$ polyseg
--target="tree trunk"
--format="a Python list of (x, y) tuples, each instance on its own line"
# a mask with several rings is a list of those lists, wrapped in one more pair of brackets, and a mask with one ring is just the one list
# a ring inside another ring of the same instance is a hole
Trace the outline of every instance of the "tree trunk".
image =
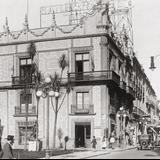
[(56, 137), (57, 127), (58, 113), (58, 98), (56, 98), (56, 105), (55, 118), (54, 126), (53, 139), (53, 149), (57, 148), (56, 147)]

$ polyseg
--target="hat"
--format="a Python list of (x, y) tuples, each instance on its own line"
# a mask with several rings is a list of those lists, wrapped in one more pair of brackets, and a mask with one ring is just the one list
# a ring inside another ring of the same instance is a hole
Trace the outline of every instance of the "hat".
[(7, 140), (9, 141), (13, 141), (14, 140), (14, 136), (10, 135), (8, 135)]

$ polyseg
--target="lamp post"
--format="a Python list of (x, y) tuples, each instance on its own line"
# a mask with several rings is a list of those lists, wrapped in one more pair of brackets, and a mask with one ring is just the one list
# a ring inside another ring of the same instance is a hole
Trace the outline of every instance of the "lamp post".
[(151, 61), (149, 69), (151, 69), (153, 72), (156, 68), (155, 63), (155, 61), (159, 56), (160, 58), (160, 55), (155, 55), (157, 56), (152, 56), (150, 57)]
[(121, 107), (119, 111), (118, 112), (117, 117), (120, 118), (120, 146), (122, 146), (122, 142), (126, 142), (122, 140), (125, 140), (125, 120), (127, 116), (126, 111), (124, 107)]
[(58, 91), (54, 90), (53, 86), (51, 84), (51, 79), (52, 78), (48, 77), (46, 78), (45, 79), (45, 83), (40, 87), (39, 88), (36, 94), (37, 96), (38, 97), (47, 98), (47, 113), (46, 117), (47, 115), (46, 128), (46, 159), (49, 159), (50, 158), (49, 151), (49, 116), (50, 110), (49, 112), (50, 97), (55, 97), (57, 99), (59, 96), (60, 95)]
[(155, 64), (154, 60), (155, 62), (155, 57), (153, 56), (151, 56), (151, 65), (149, 69), (151, 69), (153, 71), (156, 69)]

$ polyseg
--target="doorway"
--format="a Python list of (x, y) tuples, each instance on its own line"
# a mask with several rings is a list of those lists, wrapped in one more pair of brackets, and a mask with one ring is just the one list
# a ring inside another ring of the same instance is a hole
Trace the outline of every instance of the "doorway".
[(78, 148), (88, 148), (88, 146), (91, 140), (91, 124), (76, 124), (75, 127), (75, 147)]

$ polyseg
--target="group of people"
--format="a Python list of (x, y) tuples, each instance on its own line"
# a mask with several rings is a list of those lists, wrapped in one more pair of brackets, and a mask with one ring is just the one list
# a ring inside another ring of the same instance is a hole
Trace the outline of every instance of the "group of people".
[[(107, 147), (110, 148), (114, 149), (114, 145), (116, 140), (114, 134), (111, 134), (110, 138), (108, 139), (104, 136), (102, 139), (102, 149), (106, 149)], [(93, 150), (94, 149), (98, 148), (97, 147), (97, 141), (95, 136), (93, 136), (93, 138), (91, 142)]]
[[(12, 147), (14, 143), (14, 136), (9, 135), (7, 138), (7, 141), (3, 147), (3, 150), (1, 147), (1, 158), (4, 159), (15, 159), (14, 156), (13, 152)], [(116, 141), (115, 135), (113, 132), (110, 137), (109, 138), (109, 139), (104, 136), (102, 139), (102, 149), (104, 149), (109, 148), (114, 149), (114, 145)], [(97, 147), (97, 141), (95, 136), (93, 136), (93, 138), (91, 142), (93, 150), (94, 149), (98, 148)], [(129, 135), (128, 137), (128, 143), (129, 141)], [(127, 138), (127, 135), (126, 136)]]
[[(100, 148), (104, 149), (109, 148), (114, 149), (114, 146), (117, 140), (118, 142), (118, 139), (117, 139), (114, 132), (112, 132), (109, 138), (106, 138), (105, 135), (102, 139), (102, 147)], [(119, 138), (119, 143), (124, 143), (124, 141), (126, 145), (131, 145), (129, 146), (133, 145), (136, 145), (136, 136), (134, 133), (133, 136), (131, 136), (126, 132), (124, 137), (123, 138)], [(96, 140), (95, 136), (94, 136), (91, 143), (92, 144), (92, 148), (95, 149), (96, 149), (97, 144), (97, 140)]]

